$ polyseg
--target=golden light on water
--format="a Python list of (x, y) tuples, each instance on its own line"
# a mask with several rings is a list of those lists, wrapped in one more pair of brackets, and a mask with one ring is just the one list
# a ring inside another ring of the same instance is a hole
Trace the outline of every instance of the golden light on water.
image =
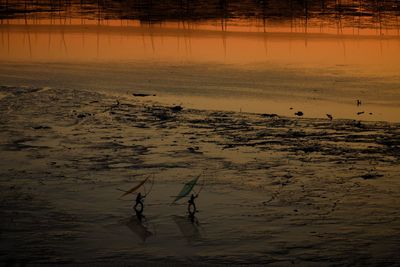
[[(187, 24), (174, 22), (155, 25), (143, 24), (137, 21), (129, 21), (126, 25), (118, 21), (110, 21), (99, 24), (91, 20), (71, 20), (67, 25), (44, 20), (34, 23), (25, 24), (25, 20), (16, 20), (9, 24), (0, 26), (1, 35), (0, 58), (3, 62), (64, 63), (101, 65), (108, 62), (118, 64), (140, 64), (128, 67), (123, 72), (135, 69), (150, 62), (161, 64), (215, 64), (243, 71), (241, 74), (231, 74), (241, 78), (228, 83), (210, 79), (202, 82), (194, 76), (190, 81), (188, 75), (177, 72), (175, 84), (179, 86), (183, 83), (197, 91), (196, 95), (191, 95), (182, 90), (178, 97), (167, 88), (162, 89), (164, 84), (150, 86), (130, 77), (119, 78), (142, 90), (157, 92), (158, 96), (155, 100), (167, 103), (181, 103), (193, 108), (217, 109), (265, 113), (276, 113), (289, 116), (294, 114), (288, 107), (296, 107), (304, 111), (308, 117), (325, 117), (325, 113), (331, 113), (340, 118), (359, 118), (354, 102), (357, 97), (363, 97), (370, 105), (367, 112), (375, 116), (363, 116), (367, 120), (385, 120), (396, 121), (400, 119), (396, 102), (397, 97), (392, 95), (400, 70), (400, 38), (396, 35), (378, 35), (375, 29), (364, 29), (364, 33), (359, 35), (348, 33), (337, 34), (336, 29), (326, 29), (324, 33), (318, 33), (318, 29), (309, 28), (307, 33), (303, 31), (295, 32), (291, 28), (280, 25), (268, 28), (269, 32), (264, 32), (263, 28), (244, 26), (239, 23), (222, 31), (218, 26), (211, 23)], [(99, 86), (117, 88), (118, 84), (104, 78), (112, 69), (99, 67), (99, 70), (87, 71), (88, 80), (104, 80)], [(381, 77), (380, 95), (371, 91), (363, 81), (372, 80), (378, 82), (375, 77)], [(161, 81), (166, 70), (158, 70), (149, 68), (149, 74)], [(219, 90), (228, 90), (236, 93), (227, 98), (219, 95)], [(280, 74), (267, 74), (274, 66), (284, 71)], [(211, 69), (202, 74), (216, 78)], [(203, 90), (207, 87), (215, 89), (211, 95)], [(311, 77), (319, 77), (319, 84)], [(363, 96), (365, 89), (370, 93)], [(336, 93), (345, 90), (346, 94)], [(114, 77), (121, 76), (117, 72)]]
[(97, 60), (102, 61), (122, 61), (149, 60), (172, 61), (215, 62), (239, 64), (257, 63), (267, 61), (282, 64), (299, 64), (328, 66), (337, 64), (352, 65), (358, 65), (367, 70), (386, 72), (398, 72), (400, 56), (397, 52), (400, 46), (400, 37), (389, 35), (376, 35), (375, 29), (364, 30), (364, 34), (360, 35), (348, 34), (336, 34), (334, 29), (328, 29), (322, 33), (310, 29), (308, 33), (300, 32), (290, 32), (290, 28), (284, 27), (274, 27), (267, 33), (253, 30), (261, 28), (235, 27), (228, 31), (222, 31), (216, 26), (204, 25), (185, 27), (178, 23), (164, 23), (159, 26), (142, 25), (138, 22), (133, 22), (128, 26), (119, 27), (117, 21), (111, 21), (105, 25), (93, 25), (94, 21), (83, 22), (76, 20), (70, 25), (51, 25), (42, 20), (39, 24), (25, 24), (20, 21), (0, 26), (1, 36), (1, 60), (64, 61), (72, 61), (81, 62)]

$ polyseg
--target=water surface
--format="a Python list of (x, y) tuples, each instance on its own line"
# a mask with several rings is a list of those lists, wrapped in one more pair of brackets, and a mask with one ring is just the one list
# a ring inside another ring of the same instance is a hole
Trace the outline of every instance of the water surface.
[[(351, 32), (337, 34), (335, 29), (308, 29), (307, 34), (302, 28), (297, 31), (283, 25), (268, 28), (236, 26), (228, 27), (224, 30), (211, 23), (166, 22), (161, 25), (142, 24), (138, 21), (109, 21), (98, 24), (90, 20), (72, 20), (65, 24), (55, 23), (48, 20), (34, 20), (28, 21), (15, 19), (0, 27), (1, 35), (0, 56), (1, 80), (3, 84), (46, 86), (57, 88), (75, 88), (100, 90), (116, 93), (144, 92), (157, 95), (153, 100), (169, 103), (178, 103), (187, 107), (265, 113), (274, 113), (287, 116), (294, 116), (294, 112), (301, 111), (308, 117), (325, 117), (327, 113), (337, 118), (349, 118), (353, 119), (399, 121), (400, 93), (400, 64), (400, 38), (396, 35), (381, 35), (373, 29), (363, 29), (363, 33)], [(362, 100), (362, 106), (356, 106), (356, 99)]]

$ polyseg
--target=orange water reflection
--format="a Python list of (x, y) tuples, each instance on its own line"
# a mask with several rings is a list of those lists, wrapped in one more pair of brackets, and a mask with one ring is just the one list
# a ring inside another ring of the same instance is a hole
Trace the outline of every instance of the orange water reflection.
[[(137, 21), (113, 21), (71, 20), (58, 22), (46, 20), (33, 21), (11, 20), (0, 26), (1, 37), (0, 58), (1, 62), (15, 62), (80, 63), (91, 64), (105, 63), (166, 62), (170, 64), (224, 64), (251, 73), (253, 68), (259, 74), (251, 78), (243, 72), (235, 72), (230, 79), (241, 85), (218, 83), (218, 77), (214, 77), (212, 82), (215, 92), (222, 88), (227, 91), (245, 92), (227, 99), (216, 93), (200, 93), (195, 97), (191, 93), (184, 90), (177, 92), (170, 92), (163, 85), (163, 70), (150, 70), (142, 75), (152, 77), (159, 77), (159, 83), (153, 83), (153, 88), (139, 81), (142, 77), (130, 80), (130, 76), (120, 78), (157, 93), (159, 101), (183, 103), (189, 107), (278, 113), (284, 115), (294, 115), (290, 107), (295, 106), (313, 117), (324, 117), (327, 112), (340, 117), (358, 119), (354, 105), (355, 97), (361, 97), (370, 103), (369, 110), (374, 116), (367, 116), (361, 119), (400, 121), (400, 38), (397, 31), (388, 31), (384, 35), (376, 29), (346, 29), (337, 34), (338, 29), (326, 28), (294, 28), (289, 25), (271, 25), (267, 28), (251, 25), (229, 25), (222, 30), (218, 21), (206, 23), (191, 23), (173, 22), (156, 25), (144, 25)], [(192, 78), (187, 74), (177, 73), (176, 83), (185, 82), (194, 90), (202, 91), (206, 80), (197, 81), (196, 73), (192, 73)], [(272, 69), (276, 66), (283, 70), (282, 75), (268, 76), (268, 71), (263, 78), (262, 69), (266, 63)], [(107, 75), (97, 70), (89, 77), (100, 80)], [(115, 88), (111, 81), (103, 78), (103, 83)], [(204, 71), (203, 76), (212, 75), (212, 71)], [(323, 81), (317, 85), (319, 77), (323, 77)], [(373, 76), (374, 83), (367, 83)], [(358, 93), (350, 92), (354, 87)]]
[(220, 31), (215, 25), (195, 25), (189, 26), (179, 23), (165, 23), (161, 26), (154, 26), (142, 25), (138, 22), (129, 22), (127, 26), (114, 26), (124, 22), (118, 21), (108, 21), (108, 25), (94, 25), (96, 21), (72, 21), (67, 25), (51, 25), (44, 21), (26, 25), (17, 20), (9, 24), (0, 26), (1, 35), (0, 60), (47, 61), (91, 61), (150, 60), (175, 61), (222, 62), (240, 64), (267, 61), (298, 64), (352, 64), (363, 65), (376, 71), (394, 71), (398, 71), (400, 59), (400, 36), (376, 36), (376, 29), (364, 29), (363, 35), (343, 34), (332, 34), (336, 29), (326, 29), (321, 33), (317, 33), (318, 29), (309, 29), (307, 34), (301, 31), (289, 33), (292, 29), (285, 27), (276, 27), (268, 28), (268, 33), (256, 32), (260, 27), (230, 27), (230, 31)]

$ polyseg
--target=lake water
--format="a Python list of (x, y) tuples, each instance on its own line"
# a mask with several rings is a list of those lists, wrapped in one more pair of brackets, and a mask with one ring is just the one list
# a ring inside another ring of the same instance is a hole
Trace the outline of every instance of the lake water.
[[(136, 17), (129, 19), (103, 19), (116, 14), (115, 10), (102, 7), (86, 16), (72, 8), (65, 7), (58, 17), (53, 13), (20, 17), (4, 18), (0, 27), (0, 83), (9, 85), (47, 86), (57, 88), (77, 88), (127, 94), (137, 92), (157, 95), (148, 99), (164, 103), (179, 104), (192, 108), (226, 110), (275, 114), (294, 117), (294, 112), (303, 111), (305, 117), (324, 117), (329, 113), (335, 118), (380, 121), (400, 121), (400, 39), (397, 15), (377, 21), (364, 9), (365, 15), (342, 15), (332, 21), (331, 17), (299, 16), (280, 20), (264, 17), (234, 17), (241, 9), (229, 9), (225, 19), (220, 17), (203, 20), (180, 20), (164, 18), (158, 13), (152, 15), (150, 22)], [(362, 106), (356, 106), (357, 100), (361, 100)], [(382, 13), (382, 19), (389, 15)]]

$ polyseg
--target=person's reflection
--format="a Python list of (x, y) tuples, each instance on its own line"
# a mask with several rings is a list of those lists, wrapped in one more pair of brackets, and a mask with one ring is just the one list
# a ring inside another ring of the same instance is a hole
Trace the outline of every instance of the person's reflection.
[(195, 213), (191, 213), (189, 212), (188, 218), (191, 223), (197, 226), (199, 225), (199, 221), (195, 215)]
[(135, 208), (136, 216), (137, 220), (141, 223), (142, 223), (143, 219), (146, 220), (145, 216), (143, 214), (143, 209), (139, 210), (136, 210)]
[(201, 238), (201, 236), (199, 228), (200, 223), (196, 216), (188, 214), (190, 215), (188, 217), (184, 216), (173, 216), (173, 219), (177, 225), (183, 235), (187, 240), (190, 243), (195, 241)]
[(194, 217), (196, 212), (197, 212), (197, 210), (195, 202), (194, 202), (197, 197), (198, 197), (198, 193), (197, 195), (192, 194), (189, 200), (188, 201), (188, 209), (189, 217)]
[(143, 214), (142, 211), (136, 211), (136, 216), (132, 216), (128, 222), (127, 223), (128, 228), (134, 233), (144, 242), (145, 242), (147, 238), (153, 235), (153, 233), (152, 232), (148, 230), (148, 222), (146, 218)]

